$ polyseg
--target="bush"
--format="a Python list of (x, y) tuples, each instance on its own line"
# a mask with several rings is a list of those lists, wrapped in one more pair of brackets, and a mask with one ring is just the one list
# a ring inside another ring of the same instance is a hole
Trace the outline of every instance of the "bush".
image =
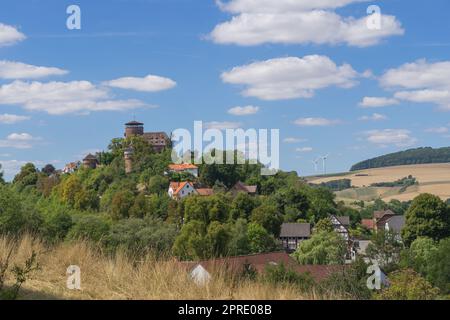
[(100, 217), (96, 215), (85, 215), (87, 216), (76, 217), (74, 224), (70, 230), (67, 235), (67, 239), (72, 240), (80, 239), (84, 239), (91, 240), (97, 242), (101, 240), (104, 236), (108, 234), (110, 226), (105, 220)]
[(403, 269), (389, 274), (389, 287), (385, 288), (379, 293), (374, 295), (376, 299), (385, 300), (432, 300), (437, 298), (439, 293), (439, 289), (435, 288), (427, 281), (412, 269)]
[(290, 284), (294, 285), (300, 289), (304, 291), (310, 289), (314, 286), (315, 282), (309, 273), (299, 273), (292, 269), (286, 267), (282, 262), (281, 264), (272, 266), (272, 265), (266, 266), (265, 272), (263, 278), (268, 282), (275, 285), (282, 284)]

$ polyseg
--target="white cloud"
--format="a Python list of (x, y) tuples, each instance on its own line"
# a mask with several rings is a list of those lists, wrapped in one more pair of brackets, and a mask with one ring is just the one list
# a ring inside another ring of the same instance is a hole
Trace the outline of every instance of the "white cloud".
[(2, 140), (0, 140), (0, 148), (8, 148), (23, 149), (27, 149), (32, 148), (35, 142), (38, 141), (42, 140), (42, 139), (38, 137), (34, 137), (31, 135), (27, 133), (13, 133), (9, 135), (8, 135), (6, 139)]
[(417, 141), (417, 139), (411, 136), (411, 131), (404, 129), (386, 129), (382, 130), (373, 130), (365, 132), (365, 135), (368, 142), (381, 146), (385, 146), (394, 145), (398, 147), (408, 147), (414, 145)]
[(215, 121), (211, 122), (208, 122), (204, 124), (204, 127), (207, 129), (217, 129), (221, 130), (230, 129), (237, 129), (241, 127), (242, 125), (241, 123), (237, 122), (222, 122)]
[(333, 11), (334, 8), (342, 7), (355, 2), (361, 2), (369, 0), (311, 0), (307, 1), (283, 0), (232, 0), (226, 3), (219, 2), (219, 6), (222, 10), (234, 14), (231, 20), (217, 25), (209, 36), (214, 42), (222, 44), (236, 44), (244, 46), (258, 45), (265, 43), (300, 44), (338, 44), (343, 43), (353, 46), (364, 47), (377, 44), (386, 37), (403, 34), (404, 32), (399, 21), (394, 16), (386, 15), (381, 15), (381, 28), (377, 30), (372, 30), (367, 27), (367, 17), (358, 18), (350, 17), (343, 17)]
[(397, 99), (418, 103), (430, 103), (438, 105), (443, 110), (450, 110), (450, 61), (445, 61), (433, 63), (429, 63), (424, 58), (411, 63), (407, 63), (399, 67), (388, 70), (380, 79), (380, 84), (385, 88), (391, 90), (398, 90), (393, 96)]
[(228, 113), (237, 116), (243, 116), (252, 115), (258, 113), (259, 109), (259, 107), (255, 106), (248, 106), (242, 107), (236, 106), (238, 107), (234, 107), (228, 110)]
[(425, 130), (425, 132), (432, 133), (442, 134), (445, 133), (449, 132), (449, 129), (446, 127), (437, 127), (433, 128), (429, 128)]
[(152, 107), (136, 99), (125, 100), (113, 100), (109, 91), (104, 88), (97, 87), (88, 81), (54, 82), (43, 83), (35, 81), (31, 82), (17, 81), (0, 86), (0, 104), (14, 105), (18, 105), (30, 111), (43, 111), (53, 115), (59, 115), (71, 113), (88, 113), (92, 111), (122, 111), (145, 107)]
[(377, 113), (373, 113), (372, 115), (368, 116), (363, 116), (359, 118), (359, 120), (364, 121), (377, 121), (386, 120), (387, 118), (385, 115)]
[(316, 90), (332, 86), (344, 88), (350, 88), (358, 84), (354, 79), (358, 77), (358, 73), (348, 64), (338, 66), (329, 58), (325, 56), (315, 55), (310, 55), (302, 58), (294, 57), (279, 58), (256, 62), (247, 65), (235, 67), (229, 71), (221, 74), (222, 80), (227, 83), (243, 85), (247, 87), (242, 93), (244, 96), (255, 97), (264, 100), (275, 100), (301, 98), (310, 98), (314, 95)]
[(308, 140), (303, 138), (288, 137), (282, 140), (284, 141), (282, 142), (290, 144), (305, 142)]
[(318, 118), (300, 118), (296, 120), (293, 123), (299, 126), (304, 126), (308, 127), (317, 126), (329, 126), (341, 123), (341, 121), (339, 120), (334, 119)]
[(26, 37), (23, 33), (19, 32), (16, 28), (2, 23), (0, 23), (0, 47), (5, 46), (13, 45), (25, 39)]
[(5, 124), (13, 124), (17, 123), (21, 121), (29, 120), (30, 118), (31, 117), (11, 114), (6, 114), (0, 114), (0, 123)]
[(379, 97), (364, 97), (362, 101), (359, 105), (362, 107), (367, 108), (375, 108), (389, 106), (400, 104), (398, 100), (393, 98)]
[(37, 66), (26, 64), (20, 62), (16, 62), (4, 60), (0, 60), (0, 78), (7, 79), (33, 79), (45, 77), (53, 75), (64, 75), (68, 73), (68, 71), (62, 69), (51, 67), (47, 67)]
[(313, 150), (313, 148), (311, 147), (302, 147), (300, 148), (296, 148), (296, 151), (299, 152), (305, 153), (312, 152)]
[(156, 92), (170, 89), (176, 86), (176, 82), (170, 79), (154, 75), (149, 75), (143, 78), (135, 77), (124, 77), (117, 79), (105, 82), (104, 81), (104, 85), (117, 88), (126, 89), (145, 92)]

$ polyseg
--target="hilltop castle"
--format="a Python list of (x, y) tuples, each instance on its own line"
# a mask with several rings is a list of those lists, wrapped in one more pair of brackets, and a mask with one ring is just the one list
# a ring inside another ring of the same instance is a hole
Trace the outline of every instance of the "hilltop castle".
[[(169, 143), (169, 139), (168, 135), (164, 132), (144, 132), (144, 123), (136, 121), (132, 121), (125, 124), (125, 130), (124, 137), (127, 138), (135, 136), (141, 136), (152, 146), (154, 151), (159, 153), (163, 151)], [(124, 151), (125, 167), (126, 173), (131, 173), (133, 168), (132, 166), (133, 162), (133, 150), (132, 146)]]

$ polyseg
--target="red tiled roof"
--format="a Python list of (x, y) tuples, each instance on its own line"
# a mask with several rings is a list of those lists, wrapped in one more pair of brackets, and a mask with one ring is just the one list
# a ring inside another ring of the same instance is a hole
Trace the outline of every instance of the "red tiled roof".
[(300, 265), (285, 252), (271, 252), (273, 253), (268, 253), (231, 257), (195, 262), (182, 262), (182, 266), (190, 270), (191, 270), (198, 265), (202, 265), (208, 272), (212, 272), (216, 269), (225, 267), (232, 272), (242, 272), (244, 267), (247, 265), (251, 265), (258, 273), (263, 273), (266, 269), (267, 266), (284, 264), (288, 268), (292, 269), (299, 273), (308, 273), (317, 281), (323, 280), (333, 273), (342, 271), (347, 267), (343, 265)]
[(214, 194), (214, 190), (209, 188), (198, 188), (200, 189), (196, 189), (197, 193), (201, 196), (210, 196)]
[(197, 165), (189, 164), (185, 163), (187, 164), (171, 164), (167, 167), (171, 170), (176, 171), (181, 171), (189, 169), (198, 169)]
[(233, 188), (234, 190), (248, 192), (246, 193), (251, 193), (253, 194), (257, 192), (257, 186), (252, 186), (246, 185), (240, 181), (238, 181)]
[(173, 191), (174, 189), (174, 195), (178, 194), (183, 188), (186, 184), (189, 184), (193, 189), (193, 186), (191, 182), (187, 181), (183, 182), (170, 182), (170, 189), (171, 187)]
[(373, 229), (374, 228), (374, 224), (373, 219), (362, 219), (361, 222), (362, 225), (369, 229)]

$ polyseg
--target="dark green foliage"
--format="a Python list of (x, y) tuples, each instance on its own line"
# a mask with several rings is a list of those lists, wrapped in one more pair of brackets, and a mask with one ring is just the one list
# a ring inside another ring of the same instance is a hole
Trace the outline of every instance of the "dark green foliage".
[(428, 237), (436, 241), (450, 236), (450, 211), (448, 207), (439, 197), (429, 194), (421, 194), (415, 198), (405, 215), (406, 221), (405, 227), (402, 231), (402, 237), (406, 244), (408, 245), (418, 237)]
[(294, 252), (293, 257), (301, 264), (307, 265), (308, 264), (343, 264), (345, 261), (345, 256), (347, 252), (347, 245), (342, 236), (341, 236), (335, 232), (320, 231), (322, 232), (314, 233), (310, 239), (302, 241), (296, 251)]
[(281, 285), (285, 284), (294, 285), (302, 291), (310, 290), (315, 284), (314, 280), (309, 273), (299, 273), (292, 269), (285, 266), (283, 263), (275, 266), (268, 265), (265, 270), (264, 277), (265, 280), (275, 285)]
[(407, 189), (409, 186), (413, 186), (419, 182), (415, 178), (410, 175), (410, 176), (391, 182), (383, 182), (375, 183), (371, 184), (371, 186), (376, 187), (401, 187), (403, 191)]
[(102, 242), (109, 252), (114, 252), (118, 249), (124, 250), (128, 253), (138, 257), (149, 252), (161, 254), (167, 254), (170, 250), (174, 242), (176, 234), (176, 229), (174, 225), (168, 224), (156, 219), (136, 219), (133, 218), (122, 221), (112, 226), (110, 232), (102, 238)]
[(332, 191), (339, 191), (351, 188), (351, 179), (337, 179), (339, 180), (334, 180), (326, 182), (323, 182), (318, 185), (311, 183), (310, 185), (314, 187), (317, 186), (318, 186), (330, 189)]
[(343, 267), (342, 270), (331, 274), (330, 276), (320, 283), (319, 291), (325, 293), (336, 293), (349, 299), (364, 300), (371, 298), (372, 293), (367, 286), (367, 265), (363, 260), (359, 258), (349, 266)]
[(67, 235), (67, 239), (73, 240), (80, 239), (84, 239), (91, 240), (98, 243), (101, 239), (107, 235), (110, 229), (110, 224), (102, 218), (97, 215), (84, 215), (74, 218), (74, 223)]
[(379, 265), (386, 272), (390, 272), (398, 268), (398, 264), (400, 260), (400, 255), (401, 251), (404, 247), (397, 234), (390, 231), (379, 230), (379, 231), (373, 234), (371, 241), (366, 250), (366, 256), (373, 261), (378, 261)]
[(434, 149), (430, 147), (425, 148), (418, 148), (389, 154), (363, 161), (352, 166), (351, 171), (362, 170), (366, 169), (402, 165), (424, 164), (433, 163), (445, 163), (450, 162), (450, 147)]

